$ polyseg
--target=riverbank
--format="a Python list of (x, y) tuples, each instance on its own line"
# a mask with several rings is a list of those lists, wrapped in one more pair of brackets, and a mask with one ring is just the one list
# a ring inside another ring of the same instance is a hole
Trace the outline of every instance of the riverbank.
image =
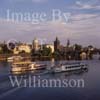
[[(11, 54), (0, 54), (0, 62), (5, 61), (7, 61), (7, 58), (14, 56), (21, 56), (25, 59), (35, 61), (45, 61), (58, 60), (56, 61), (63, 60), (74, 60), (76, 59), (67, 59), (67, 57), (60, 57), (46, 56), (31, 56), (31, 54), (19, 54), (21, 55), (17, 54), (19, 55)], [(100, 56), (99, 55), (95, 55), (94, 54), (93, 59), (97, 59), (100, 60)], [(76, 60), (81, 60), (82, 59), (78, 59)], [(90, 60), (88, 59), (83, 59), (86, 60)]]

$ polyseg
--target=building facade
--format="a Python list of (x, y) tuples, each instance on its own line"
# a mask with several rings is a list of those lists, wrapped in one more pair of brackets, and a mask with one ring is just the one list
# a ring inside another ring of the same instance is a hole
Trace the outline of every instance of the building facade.
[(32, 49), (35, 51), (38, 51), (39, 49), (39, 40), (35, 38), (33, 41), (32, 45)]
[(13, 51), (14, 54), (18, 54), (22, 52), (27, 53), (31, 53), (31, 47), (27, 44), (21, 44), (17, 46), (16, 46)]

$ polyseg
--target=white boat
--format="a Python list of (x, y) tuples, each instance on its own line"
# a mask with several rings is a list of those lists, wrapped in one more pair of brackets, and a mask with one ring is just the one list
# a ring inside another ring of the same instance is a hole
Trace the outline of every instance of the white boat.
[(87, 65), (83, 63), (67, 63), (65, 64), (60, 64), (62, 65), (52, 67), (51, 72), (53, 73), (57, 73), (71, 71), (83, 69), (86, 69), (87, 67)]
[(23, 72), (21, 73), (30, 71), (39, 70), (46, 69), (46, 65), (44, 64), (37, 64), (30, 61), (24, 61), (22, 62), (14, 62), (11, 67), (11, 72), (16, 73), (21, 72)]
[(12, 63), (11, 70), (13, 72), (24, 72), (30, 70), (29, 65), (32, 63), (29, 61), (25, 62), (16, 62)]
[(9, 62), (13, 62), (14, 57), (12, 56), (13, 57), (8, 57), (7, 60)]
[(11, 56), (13, 57), (8, 57), (7, 60), (9, 62), (19, 61), (23, 59), (23, 57), (19, 56)]

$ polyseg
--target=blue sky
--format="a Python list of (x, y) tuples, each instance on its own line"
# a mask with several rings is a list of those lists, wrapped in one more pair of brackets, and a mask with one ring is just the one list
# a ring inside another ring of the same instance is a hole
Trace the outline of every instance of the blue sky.
[[(4, 41), (4, 40), (8, 41), (10, 39), (16, 39), (19, 41), (31, 42), (35, 37), (40, 38), (46, 38), (48, 43), (54, 41), (54, 40), (57, 35), (62, 42), (62, 44), (66, 44), (67, 39), (69, 39), (73, 42), (71, 43), (79, 43), (83, 45), (87, 45), (89, 44), (100, 47), (99, 40), (100, 42), (100, 0), (0, 0), (0, 41)], [(38, 12), (38, 13), (43, 12), (47, 13), (48, 20), (44, 23), (45, 22), (42, 22), (38, 24), (33, 24), (29, 22), (20, 22), (16, 23), (11, 21), (7, 21), (6, 16), (7, 16), (7, 12), (5, 12), (9, 9), (12, 12), (20, 12), (23, 14), (27, 12), (31, 13)], [(50, 20), (49, 19), (52, 9), (57, 9), (61, 10), (62, 13), (66, 13), (66, 12), (71, 14), (70, 19), (65, 25), (64, 21), (66, 20), (57, 21), (53, 22)]]

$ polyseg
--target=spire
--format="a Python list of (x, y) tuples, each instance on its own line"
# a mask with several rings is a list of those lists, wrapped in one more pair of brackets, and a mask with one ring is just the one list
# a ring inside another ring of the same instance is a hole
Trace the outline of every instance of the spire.
[(70, 40), (68, 38), (67, 42), (67, 46), (68, 48), (70, 44)]
[(59, 37), (56, 37), (56, 41), (59, 42), (60, 42), (58, 38)]
[(58, 41), (58, 37), (56, 37), (56, 41)]

